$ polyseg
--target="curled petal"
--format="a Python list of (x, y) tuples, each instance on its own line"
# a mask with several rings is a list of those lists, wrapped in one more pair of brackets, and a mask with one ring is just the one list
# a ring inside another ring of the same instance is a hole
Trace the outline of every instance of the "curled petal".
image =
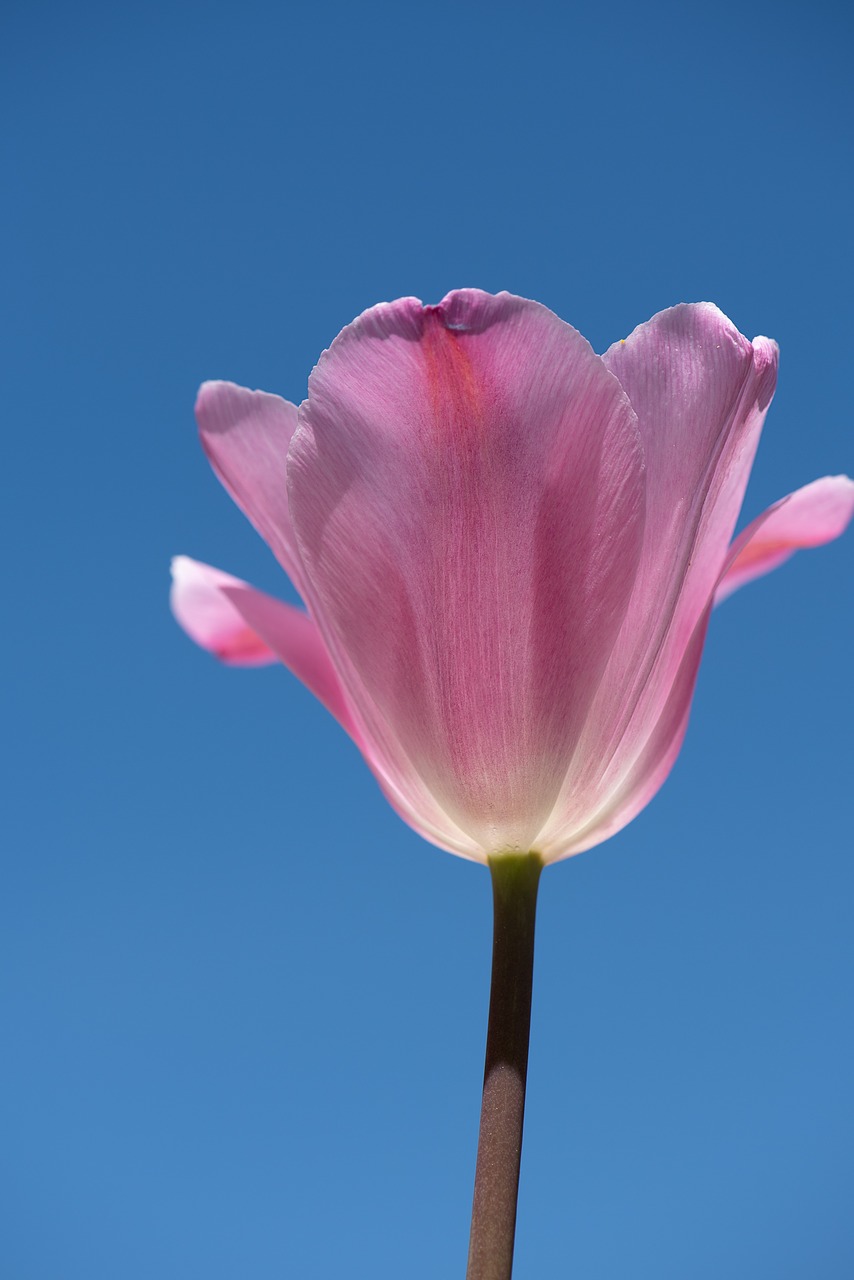
[(683, 690), (685, 721), (694, 685), (680, 674), (693, 665), (689, 654), (708, 609), (727, 551), (776, 377), (777, 347), (765, 338), (749, 342), (716, 307), (705, 303), (675, 307), (654, 317), (602, 357), (626, 391), (637, 414), (646, 463), (647, 517), (633, 595), (560, 797), (540, 838), (543, 847), (571, 852), (596, 813), (615, 811), (629, 778), (640, 778), (638, 762), (663, 717), (672, 718), (673, 690)]
[(195, 642), (229, 665), (260, 665), (279, 660), (293, 672), (329, 710), (352, 736), (356, 737), (351, 714), (320, 633), (312, 619), (302, 610), (268, 596), (229, 574), (184, 556), (176, 556), (172, 565), (173, 580), (171, 603), (176, 619)]
[[(766, 412), (775, 388), (778, 356), (777, 345), (762, 337), (749, 342), (717, 307), (704, 303), (680, 305), (656, 315), (602, 357), (625, 389), (638, 416), (646, 463), (647, 523), (635, 591), (616, 656), (625, 653), (628, 667), (641, 673), (640, 684), (647, 681), (648, 665), (639, 661), (638, 642), (648, 645), (646, 658), (658, 657), (663, 644), (670, 652), (666, 667), (674, 673), (698, 622), (706, 610), (735, 527)], [(617, 672), (612, 664), (608, 677), (612, 683)]]
[[(716, 604), (750, 580), (772, 570), (801, 548), (820, 546), (842, 535), (854, 513), (854, 482), (844, 475), (818, 479), (780, 500), (748, 526), (730, 548), (730, 559), (722, 572), (713, 598)], [(635, 817), (664, 783), (678, 755), (686, 730), (710, 612), (707, 608), (693, 635), (668, 698), (650, 736), (629, 772), (615, 791), (606, 812), (598, 816), (571, 852), (589, 848), (614, 834)]]
[(820, 546), (841, 536), (854, 514), (854, 482), (845, 475), (824, 477), (805, 486), (777, 502), (751, 524), (736, 540), (731, 549), (731, 561), (717, 589), (715, 600), (718, 604), (740, 587), (784, 563), (799, 549)]
[(203, 384), (198, 393), (195, 410), (202, 444), (216, 474), (234, 500), (268, 544), (298, 590), (303, 594), (301, 567), (293, 536), (287, 498), (286, 471), (287, 452), (299, 418), (296, 406), (275, 395), (246, 389), (229, 382), (211, 381)]
[(431, 308), (411, 298), (375, 308), (344, 330), (313, 372), (288, 464), (291, 512), (311, 593), (309, 599), (388, 790), (408, 791), (418, 779), (445, 813), (486, 854), (499, 848), (529, 848), (554, 803), (624, 617), (633, 586), (643, 530), (643, 469), (635, 415), (623, 390), (583, 338), (542, 306), (517, 298), (464, 289)]
[(245, 666), (265, 665), (278, 661), (278, 656), (247, 623), (240, 612), (224, 593), (224, 588), (247, 586), (237, 578), (186, 556), (175, 556), (172, 561), (172, 582), (170, 602), (174, 616), (185, 631), (196, 643), (228, 665)]

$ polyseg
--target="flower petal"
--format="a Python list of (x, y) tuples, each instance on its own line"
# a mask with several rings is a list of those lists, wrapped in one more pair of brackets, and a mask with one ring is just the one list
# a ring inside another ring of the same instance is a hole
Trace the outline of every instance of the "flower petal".
[(222, 591), (224, 587), (245, 586), (240, 580), (212, 567), (185, 556), (175, 556), (171, 563), (172, 577), (170, 603), (174, 616), (191, 639), (228, 665), (249, 666), (269, 664), (279, 660), (277, 655), (248, 625), (240, 612)]
[(296, 406), (277, 396), (265, 392), (248, 390), (230, 382), (212, 381), (203, 384), (198, 393), (195, 410), (202, 443), (215, 472), (230, 495), (269, 545), (295, 585), (302, 595), (302, 571), (293, 537), (287, 497), (286, 468), (287, 452), (299, 418)]
[(622, 383), (638, 416), (647, 467), (647, 523), (636, 588), (621, 639), (627, 639), (628, 666), (639, 667), (632, 637), (650, 638), (652, 644), (647, 656), (658, 655), (664, 635), (669, 632), (678, 652), (672, 654), (671, 669), (675, 670), (714, 589), (737, 520), (762, 425), (776, 383), (777, 345), (759, 337), (752, 345), (714, 305), (703, 303), (678, 306), (658, 314), (608, 351), (603, 358)]
[(171, 603), (175, 617), (192, 639), (227, 664), (249, 666), (281, 660), (335, 716), (351, 736), (356, 736), (350, 711), (321, 636), (313, 620), (303, 611), (260, 592), (238, 578), (185, 556), (176, 556), (172, 563), (173, 581)]
[(777, 346), (763, 338), (751, 344), (715, 306), (706, 303), (679, 306), (659, 314), (605, 354), (604, 361), (618, 377), (637, 413), (646, 458), (647, 518), (634, 593), (561, 796), (540, 838), (545, 848), (573, 850), (592, 813), (614, 810), (628, 777), (638, 777), (639, 762), (669, 704), (673, 688), (694, 689), (680, 677), (724, 565), (762, 425), (776, 380)]
[(573, 834), (568, 844), (565, 831), (559, 835), (553, 849), (543, 842), (543, 856), (548, 862), (584, 851), (613, 836), (632, 820), (653, 798), (665, 781), (677, 759), (686, 732), (710, 614), (707, 608), (687, 648), (666, 700), (651, 728), (646, 741), (635, 745), (636, 754), (626, 769), (622, 754), (616, 755), (603, 782), (602, 793), (606, 798), (599, 811), (591, 814), (585, 826)]
[(554, 803), (627, 607), (635, 578), (643, 527), (643, 472), (635, 416), (619, 384), (581, 336), (542, 306), (513, 297), (463, 290), (426, 309), (415, 298), (373, 308), (342, 332), (313, 373), (288, 463), (291, 513), (310, 590), (309, 604), (322, 629), (385, 787), (404, 795), (425, 784), (446, 815), (484, 851), (529, 846)]
[(845, 475), (823, 477), (803, 487), (777, 502), (745, 529), (731, 548), (732, 559), (716, 591), (715, 602), (719, 603), (740, 587), (784, 563), (799, 549), (820, 546), (841, 536), (854, 514), (854, 482)]
[[(722, 571), (714, 598), (715, 605), (750, 580), (772, 570), (801, 548), (822, 545), (842, 535), (854, 513), (854, 482), (844, 475), (818, 479), (780, 500), (748, 526), (730, 548), (731, 561)], [(690, 642), (662, 713), (641, 753), (611, 799), (606, 813), (598, 815), (569, 852), (579, 852), (610, 837), (631, 821), (659, 790), (676, 760), (684, 737), (710, 612), (707, 608)]]
[[(715, 605), (746, 582), (778, 566), (799, 548), (821, 545), (843, 534), (854, 513), (854, 482), (844, 475), (818, 479), (775, 504), (748, 526), (730, 548), (728, 564), (722, 569), (714, 596)], [(592, 847), (619, 831), (651, 800), (665, 780), (675, 762), (685, 734), (710, 611), (707, 607), (688, 645), (666, 701), (640, 751), (622, 776), (617, 773), (625, 753), (618, 752), (603, 782), (608, 801), (586, 826), (573, 837), (573, 842), (555, 856), (564, 856)], [(543, 855), (548, 859), (550, 850), (546, 847)]]

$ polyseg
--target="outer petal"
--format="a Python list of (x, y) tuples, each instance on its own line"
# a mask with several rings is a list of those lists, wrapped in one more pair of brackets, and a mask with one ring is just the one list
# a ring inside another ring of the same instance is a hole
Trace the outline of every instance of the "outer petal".
[(286, 400), (264, 392), (248, 390), (229, 382), (213, 381), (203, 384), (198, 394), (195, 411), (203, 447), (220, 481), (271, 548), (297, 588), (303, 595), (302, 572), (294, 540), (287, 500), (286, 465), (288, 449), (297, 424), (297, 407)]
[(247, 586), (240, 579), (185, 556), (175, 556), (172, 561), (172, 586), (169, 600), (176, 620), (196, 643), (228, 665), (253, 666), (278, 662), (278, 656), (248, 625), (240, 612), (224, 593), (224, 588)]
[(619, 777), (620, 758), (616, 757), (602, 789), (607, 798), (598, 812), (591, 814), (585, 827), (574, 834), (570, 845), (558, 843), (552, 851), (547, 845), (542, 849), (545, 859), (553, 860), (581, 852), (606, 840), (623, 828), (650, 802), (665, 781), (677, 759), (686, 732), (710, 614), (707, 608), (686, 650), (667, 699), (651, 732), (626, 773)]
[(171, 604), (176, 618), (192, 639), (230, 665), (259, 665), (280, 660), (311, 690), (351, 735), (356, 736), (350, 711), (321, 636), (313, 620), (303, 611), (260, 592), (239, 579), (212, 567), (180, 555), (172, 563), (173, 581)]
[(674, 688), (682, 689), (686, 699), (681, 720), (686, 720), (693, 684), (680, 674), (693, 663), (686, 656), (695, 639), (723, 566), (776, 377), (777, 346), (763, 338), (751, 344), (712, 304), (678, 306), (657, 316), (607, 352), (603, 359), (619, 378), (637, 412), (647, 464), (647, 522), (634, 593), (565, 787), (540, 841), (552, 850), (574, 851), (581, 832), (588, 829), (591, 814), (613, 810), (666, 714)]
[[(678, 669), (683, 654), (706, 607), (728, 552), (766, 412), (776, 384), (777, 346), (762, 337), (751, 344), (714, 305), (703, 303), (677, 306), (659, 314), (609, 350), (603, 358), (621, 381), (638, 415), (647, 465), (647, 522), (637, 584), (608, 679), (619, 685), (618, 660), (638, 672), (637, 690), (647, 686), (651, 659), (661, 666), (662, 648), (668, 652), (664, 682)], [(646, 647), (644, 663), (639, 663), (637, 640)]]
[[(800, 548), (821, 545), (843, 534), (854, 513), (854, 482), (844, 475), (819, 479), (779, 501), (748, 526), (730, 548), (729, 558), (720, 575), (714, 597), (715, 604), (749, 580), (771, 570)], [(710, 611), (707, 607), (691, 639), (665, 705), (649, 737), (632, 766), (609, 797), (607, 803), (565, 853), (579, 852), (609, 838), (634, 818), (659, 790), (675, 762), (685, 734)]]
[(777, 502), (742, 532), (731, 548), (732, 560), (716, 591), (715, 600), (718, 604), (744, 584), (770, 571), (787, 560), (799, 549), (822, 545), (841, 536), (854, 514), (854, 483), (846, 476), (829, 476), (814, 481)]
[(175, 556), (172, 562), (171, 606), (176, 619), (194, 641), (228, 665), (251, 666), (281, 661), (315, 694), (356, 742), (379, 780), (386, 797), (402, 818), (425, 838), (453, 852), (475, 859), (483, 857), (481, 851), (462, 831), (458, 831), (428, 793), (405, 797), (388, 786), (381, 763), (374, 759), (369, 746), (362, 740), (320, 633), (312, 619), (301, 610), (266, 595), (236, 577), (185, 556)]
[(342, 333), (313, 373), (289, 460), (290, 507), (316, 615), (387, 790), (414, 801), (425, 786), (450, 820), (486, 853), (506, 847), (529, 848), (556, 798), (632, 594), (643, 529), (643, 473), (635, 416), (619, 385), (582, 337), (537, 303), (465, 289), (431, 308), (411, 298), (372, 309)]

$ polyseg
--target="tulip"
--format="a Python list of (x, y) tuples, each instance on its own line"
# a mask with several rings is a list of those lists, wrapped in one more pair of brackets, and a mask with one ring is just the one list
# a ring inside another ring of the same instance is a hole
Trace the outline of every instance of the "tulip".
[[(518, 1162), (527, 1049), (534, 906), (540, 867), (607, 840), (647, 804), (667, 777), (682, 744), (712, 605), (802, 548), (825, 543), (841, 534), (854, 510), (854, 482), (843, 476), (823, 478), (780, 500), (732, 540), (750, 469), (776, 380), (778, 347), (765, 337), (749, 342), (712, 304), (681, 305), (661, 312), (599, 357), (582, 336), (543, 306), (511, 295), (462, 290), (429, 307), (410, 297), (372, 308), (343, 330), (315, 367), (303, 405), (221, 381), (203, 384), (195, 407), (203, 446), (222, 483), (272, 549), (305, 603), (307, 613), (187, 556), (174, 560), (173, 610), (189, 636), (229, 665), (282, 662), (308, 686), (355, 740), (396, 812), (428, 841), (492, 868), (497, 923), (486, 1077), (496, 1092), (481, 1135), (469, 1275), (480, 1278), (509, 1275), (516, 1192), (495, 1164)], [(492, 1029), (521, 1000), (522, 1040)], [(515, 1114), (496, 1139), (495, 1115)]]
[(578, 333), (536, 302), (463, 289), (430, 308), (411, 298), (374, 307), (342, 332), (311, 373), (308, 398), (299, 408), (275, 396), (216, 381), (203, 385), (196, 405), (202, 443), (219, 478), (268, 543), (307, 605), (307, 614), (185, 556), (174, 560), (173, 609), (188, 634), (227, 663), (244, 666), (281, 660), (314, 692), (354, 738), (397, 812), (429, 841), (471, 858), (535, 850), (546, 864), (597, 844), (624, 826), (655, 794), (672, 766), (683, 739), (711, 604), (802, 548), (836, 538), (852, 514), (854, 486), (846, 477), (826, 477), (781, 500), (730, 544), (758, 438), (776, 380), (777, 347), (764, 337), (749, 343), (713, 305), (683, 305), (659, 314), (599, 358)]

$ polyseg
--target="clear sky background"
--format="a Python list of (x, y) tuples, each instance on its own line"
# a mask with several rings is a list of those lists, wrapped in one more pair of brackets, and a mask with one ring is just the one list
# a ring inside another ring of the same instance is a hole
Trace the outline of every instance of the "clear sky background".
[[(342, 326), (371, 303), (409, 293), (435, 303), (452, 287), (506, 288), (545, 302), (603, 349), (656, 311), (680, 300), (715, 300), (747, 335), (770, 334), (782, 344), (781, 375), (743, 517), (816, 476), (854, 469), (852, 369), (852, 21), (843, 4), (421, 4), (57, 5), (8, 1), (2, 21), (4, 599), (3, 832), (0, 871), (0, 1273), (9, 1280), (318, 1280), (337, 1276), (429, 1280), (464, 1274), (486, 1020), (491, 914), (488, 874), (421, 841), (392, 813), (344, 732), (285, 670), (228, 671), (190, 644), (167, 612), (168, 557), (178, 551), (214, 563), (276, 594), (289, 591), (270, 554), (212, 476), (196, 440), (191, 404), (200, 380), (224, 377), (301, 400), (312, 364)], [(854, 991), (851, 726), (854, 536), (746, 587), (715, 615), (684, 752), (659, 798), (616, 839), (546, 872), (542, 892), (516, 1275), (519, 1280), (847, 1280), (854, 1272)]]

